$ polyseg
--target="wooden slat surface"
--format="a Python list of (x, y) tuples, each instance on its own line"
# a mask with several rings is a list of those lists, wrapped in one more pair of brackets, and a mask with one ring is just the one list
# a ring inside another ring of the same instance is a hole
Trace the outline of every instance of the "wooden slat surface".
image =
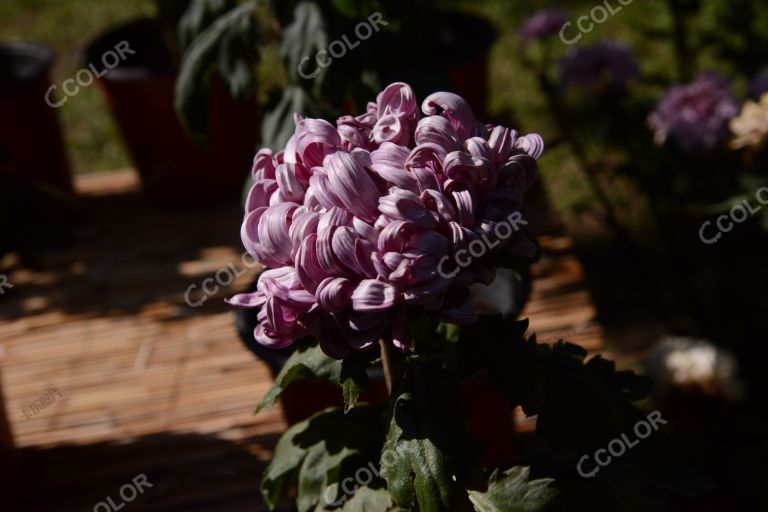
[[(79, 177), (76, 185), (82, 197), (82, 221), (76, 231), (76, 243), (72, 248), (43, 256), (39, 272), (17, 269), (10, 257), (0, 263), (0, 273), (8, 273), (14, 293), (0, 297), (0, 369), (9, 419), (25, 460), (18, 474), (26, 479), (21, 510), (87, 511), (143, 472), (155, 486), (125, 510), (194, 510), (238, 512), (264, 509), (258, 494), (258, 477), (285, 425), (277, 408), (253, 416), (253, 408), (270, 384), (269, 370), (242, 347), (233, 325), (234, 316), (221, 299), (246, 285), (254, 276), (249, 270), (198, 309), (185, 305), (184, 290), (232, 263), (242, 269), (238, 225), (242, 214), (237, 207), (202, 208), (184, 212), (162, 212), (146, 204), (138, 193), (138, 181), (132, 171)], [(602, 331), (594, 321), (595, 311), (583, 284), (582, 272), (566, 237), (541, 236), (544, 256), (536, 268), (533, 296), (525, 311), (540, 340), (553, 341), (565, 337), (595, 351), (602, 349)], [(21, 411), (53, 387), (63, 395), (33, 418), (25, 419)], [(516, 414), (524, 430), (532, 423)]]

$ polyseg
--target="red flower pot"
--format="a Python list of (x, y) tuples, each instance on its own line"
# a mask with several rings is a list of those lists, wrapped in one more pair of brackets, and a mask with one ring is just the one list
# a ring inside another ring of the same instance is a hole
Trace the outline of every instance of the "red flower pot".
[(46, 94), (50, 86), (49, 71), (53, 62), (53, 54), (49, 49), (36, 43), (22, 42), (0, 44), (0, 111), (2, 119), (0, 123), (0, 175), (9, 176), (21, 182), (60, 194), (71, 195), (73, 190), (69, 165), (66, 156), (56, 109), (46, 102)]
[[(84, 67), (97, 70), (97, 81), (116, 120), (131, 157), (141, 176), (147, 195), (164, 206), (197, 207), (238, 197), (249, 173), (258, 135), (258, 115), (256, 101), (237, 101), (228, 95), (219, 81), (212, 78), (208, 106), (209, 120), (205, 143), (199, 144), (188, 134), (177, 116), (174, 106), (174, 93), (177, 71), (166, 48), (161, 29), (154, 20), (142, 19), (105, 33), (87, 46), (84, 52)], [(131, 52), (123, 51), (124, 58), (112, 69), (105, 69), (104, 57), (123, 42), (128, 42)]]

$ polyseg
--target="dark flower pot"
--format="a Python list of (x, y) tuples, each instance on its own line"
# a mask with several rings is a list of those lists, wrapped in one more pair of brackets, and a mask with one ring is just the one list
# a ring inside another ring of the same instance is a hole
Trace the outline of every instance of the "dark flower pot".
[[(96, 79), (116, 120), (131, 157), (141, 176), (145, 191), (150, 198), (165, 206), (197, 207), (237, 197), (249, 172), (257, 138), (257, 107), (255, 101), (238, 101), (229, 96), (217, 79), (211, 79), (208, 130), (204, 145), (194, 142), (178, 119), (174, 106), (174, 92), (177, 70), (167, 49), (160, 25), (152, 19), (142, 19), (114, 29), (100, 36), (84, 49), (83, 67), (93, 67), (101, 77)], [(125, 40), (134, 54), (124, 53), (125, 59), (112, 69), (106, 70), (101, 58)]]
[(50, 85), (49, 72), (53, 62), (52, 51), (39, 44), (27, 42), (0, 43), (0, 110), (2, 117), (0, 124), (0, 175), (31, 186), (46, 189), (57, 195), (71, 196), (73, 191), (71, 176), (56, 110), (46, 103), (45, 97)]
[(441, 12), (436, 17), (433, 54), (440, 56), (437, 61), (448, 69), (450, 78), (455, 88), (455, 92), (467, 100), (468, 104), (473, 106), (474, 114), (480, 119), (487, 119), (488, 61), (490, 49), (497, 38), (497, 33), (493, 25), (484, 19), (463, 13)]
[(376, 47), (374, 52), (383, 83), (402, 81), (410, 84), (421, 97), (439, 90), (447, 90), (460, 95), (470, 104), (476, 117), (483, 120), (487, 118), (486, 110), (488, 89), (488, 59), (490, 50), (497, 37), (497, 32), (493, 25), (484, 19), (463, 13), (440, 11), (431, 14), (428, 20), (417, 21), (404, 32), (380, 33), (372, 43)]

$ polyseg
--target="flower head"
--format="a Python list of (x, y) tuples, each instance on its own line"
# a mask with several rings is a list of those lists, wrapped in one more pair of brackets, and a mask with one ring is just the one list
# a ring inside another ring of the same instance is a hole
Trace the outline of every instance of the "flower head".
[(659, 102), (656, 109), (649, 117), (648, 121), (655, 134), (655, 142), (660, 145), (665, 143), (670, 138), (674, 138), (684, 151), (713, 148), (724, 141), (728, 135), (728, 121), (738, 113), (738, 108), (729, 90), (727, 82), (717, 73), (701, 73), (694, 81), (688, 84), (674, 86), (666, 92)]
[(625, 45), (616, 41), (604, 41), (587, 46), (572, 48), (562, 57), (559, 64), (561, 78), (564, 85), (569, 86), (574, 85), (587, 88), (591, 88), (606, 83), (614, 87), (624, 87), (629, 81), (640, 78), (640, 72), (631, 49)]
[(731, 353), (715, 346), (709, 341), (683, 337), (664, 337), (658, 342), (645, 362), (647, 372), (654, 380), (661, 394), (667, 394), (681, 391), (709, 396), (718, 396), (731, 400), (738, 400), (743, 395), (743, 385), (738, 378), (738, 363)]
[(745, 102), (739, 116), (730, 120), (730, 128), (735, 136), (731, 143), (731, 148), (738, 149), (748, 147), (756, 149), (764, 145), (768, 139), (768, 91), (762, 95), (759, 103), (749, 100)]
[(567, 15), (560, 9), (551, 8), (538, 11), (531, 16), (525, 19), (518, 30), (518, 34), (521, 39), (525, 41), (541, 40), (557, 34), (568, 20)]
[[(308, 334), (317, 337), (328, 356), (342, 358), (351, 350), (367, 349), (388, 331), (397, 346), (405, 346), (404, 315), (414, 311), (428, 311), (450, 321), (472, 321), (467, 290), (472, 283), (492, 280), (494, 265), (482, 257), (445, 277), (438, 267), (472, 242), (483, 238), (510, 214), (524, 210), (523, 192), (531, 185), (544, 144), (537, 134), (521, 136), (510, 128), (486, 126), (475, 119), (466, 100), (452, 93), (438, 92), (426, 97), (419, 111), (412, 88), (395, 82), (382, 91), (362, 116), (340, 118), (335, 126), (323, 120), (296, 117), (296, 128), (284, 151), (275, 154), (264, 148), (254, 158), (252, 185), (240, 234), (246, 249), (266, 267), (255, 292), (237, 295), (228, 301), (235, 306), (260, 308), (256, 339), (266, 346), (283, 347)], [(523, 232), (515, 232), (492, 252), (508, 251), (514, 256), (532, 256), (536, 249)]]

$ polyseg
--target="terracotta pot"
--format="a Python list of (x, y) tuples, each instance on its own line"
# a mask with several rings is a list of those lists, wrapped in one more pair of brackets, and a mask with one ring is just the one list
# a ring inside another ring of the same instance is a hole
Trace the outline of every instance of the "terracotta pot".
[[(256, 101), (238, 101), (230, 97), (216, 78), (211, 80), (208, 110), (209, 114), (208, 132), (202, 145), (193, 141), (179, 120), (174, 107), (174, 92), (177, 70), (167, 49), (161, 28), (154, 20), (142, 19), (114, 29), (100, 36), (85, 48), (83, 57), (84, 67), (93, 67), (101, 77), (96, 80), (112, 111), (131, 157), (141, 176), (147, 196), (164, 206), (199, 207), (237, 197), (249, 172), (258, 136), (258, 115)], [(102, 57), (113, 51), (122, 42), (128, 42), (130, 51), (123, 51), (124, 59), (112, 69), (106, 70)]]
[(46, 102), (46, 94), (50, 87), (49, 71), (53, 62), (52, 51), (39, 44), (27, 42), (0, 43), (0, 109), (2, 120), (0, 124), (0, 175), (7, 176), (26, 184), (46, 189), (56, 194), (71, 195), (73, 190), (69, 165), (65, 153), (64, 145), (56, 109)]
[(471, 432), (482, 450), (483, 465), (487, 468), (494, 468), (513, 464), (515, 460), (515, 452), (512, 441), (515, 429), (510, 412), (509, 404), (490, 382), (485, 379), (466, 379), (460, 382), (463, 404), (468, 413)]

